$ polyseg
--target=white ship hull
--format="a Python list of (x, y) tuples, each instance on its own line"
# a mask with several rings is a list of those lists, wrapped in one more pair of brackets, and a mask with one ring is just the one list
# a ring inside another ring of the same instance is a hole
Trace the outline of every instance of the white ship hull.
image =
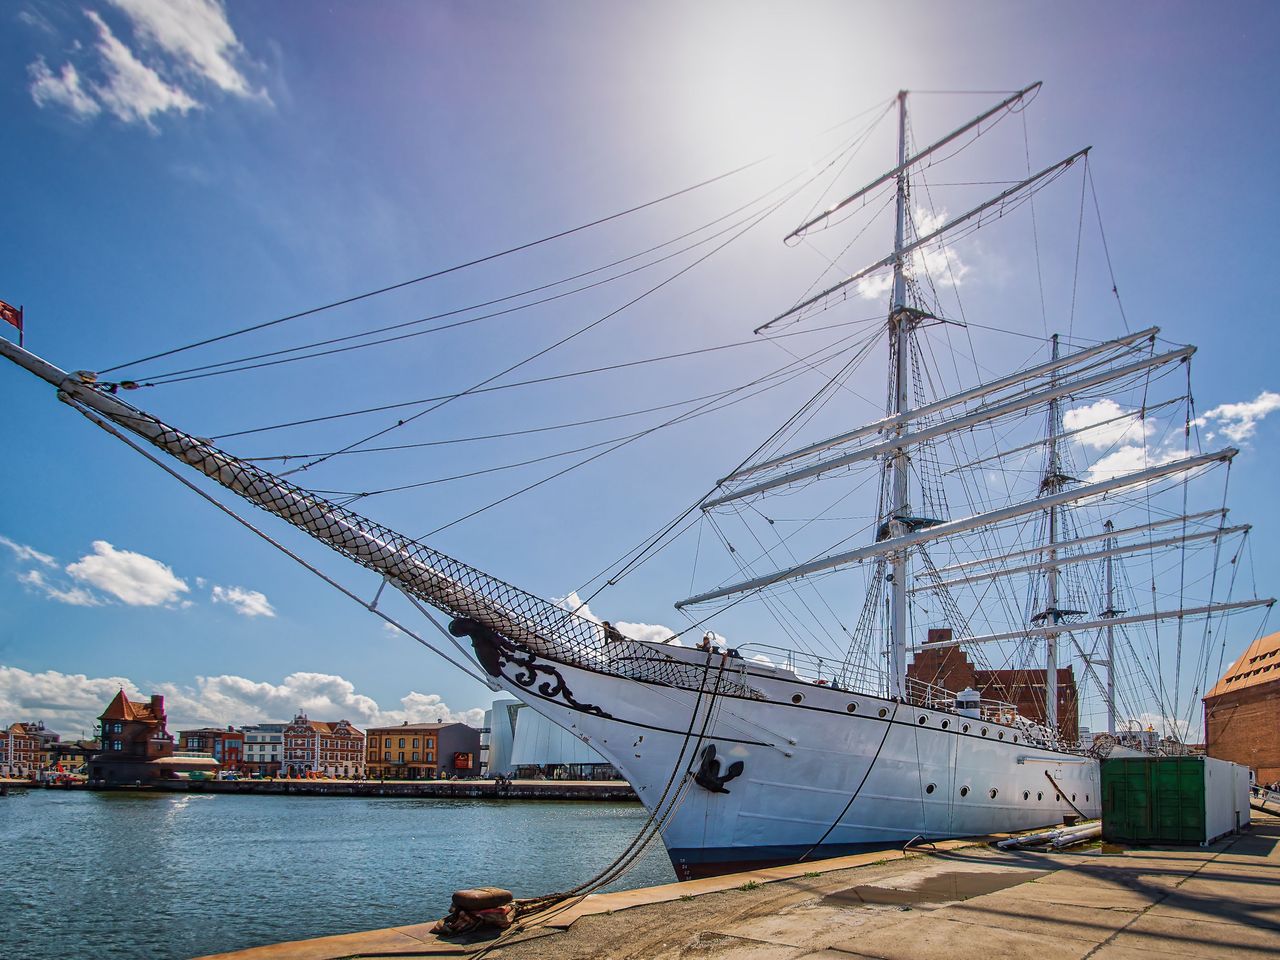
[(504, 662), (498, 680), (505, 689), (591, 745), (622, 772), (649, 811), (659, 808), (674, 771), (673, 797), (688, 772), (697, 770), (707, 744), (715, 746), (722, 776), (734, 761), (742, 761), (742, 772), (716, 793), (688, 778), (681, 798), (663, 824), (661, 834), (678, 876), (683, 879), (902, 845), (913, 838), (937, 839), (1024, 830), (1058, 823), (1076, 807), (1089, 818), (1099, 816), (1099, 769), (1095, 760), (1026, 743), (1025, 732), (1012, 726), (817, 685), (786, 672), (728, 659), (724, 674), (755, 693), (710, 695), (722, 656), (654, 644), (654, 655), (707, 664), (707, 693), (639, 681), (538, 656), (536, 669)]

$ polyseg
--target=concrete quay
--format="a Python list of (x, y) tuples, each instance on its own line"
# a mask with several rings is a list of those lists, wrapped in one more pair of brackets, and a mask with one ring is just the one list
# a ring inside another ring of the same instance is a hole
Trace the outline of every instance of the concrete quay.
[[(938, 842), (933, 849), (879, 853), (589, 897), (530, 921), (525, 928), (494, 941), (447, 942), (430, 935), (431, 920), (401, 927), (276, 945), (218, 955), (215, 960), (325, 960), (468, 955), (489, 946), (486, 956), (510, 960), (673, 960), (690, 956), (714, 960), (919, 960), (923, 957), (994, 960), (1174, 960), (1181, 958), (1274, 958), (1280, 955), (1280, 817), (1257, 812), (1251, 830), (1204, 847), (1091, 848), (1078, 852), (998, 851), (982, 840)], [(476, 881), (501, 883), (497, 876)]]

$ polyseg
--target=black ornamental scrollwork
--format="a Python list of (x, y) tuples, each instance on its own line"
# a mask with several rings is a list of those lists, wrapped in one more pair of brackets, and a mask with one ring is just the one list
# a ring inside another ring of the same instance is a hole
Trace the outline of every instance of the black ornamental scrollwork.
[[(613, 718), (610, 714), (597, 705), (583, 703), (577, 700), (557, 667), (539, 659), (537, 655), (477, 621), (466, 618), (455, 618), (448, 626), (453, 636), (469, 636), (478, 661), (489, 675), (496, 678), (504, 677), (525, 688), (535, 690), (542, 698), (560, 701), (575, 710), (604, 718)], [(504, 667), (512, 667), (509, 673), (504, 672)]]

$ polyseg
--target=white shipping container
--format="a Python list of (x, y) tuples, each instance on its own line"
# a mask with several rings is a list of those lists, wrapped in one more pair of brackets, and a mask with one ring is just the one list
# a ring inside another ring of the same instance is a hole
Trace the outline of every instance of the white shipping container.
[(1226, 761), (1204, 757), (1205, 839), (1206, 843), (1242, 828), (1250, 823), (1250, 772), (1248, 767)]

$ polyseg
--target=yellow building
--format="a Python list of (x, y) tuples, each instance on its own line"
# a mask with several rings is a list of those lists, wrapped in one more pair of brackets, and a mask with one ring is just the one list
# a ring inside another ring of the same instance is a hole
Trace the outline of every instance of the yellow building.
[(438, 730), (443, 724), (433, 723), (403, 724), (395, 726), (370, 728), (366, 730), (366, 777), (370, 779), (388, 779), (403, 780), (434, 779), (437, 775)]
[(395, 726), (369, 728), (366, 734), (366, 776), (370, 779), (417, 780), (442, 777), (473, 777), (479, 774), (479, 730), (462, 723), (406, 723)]

